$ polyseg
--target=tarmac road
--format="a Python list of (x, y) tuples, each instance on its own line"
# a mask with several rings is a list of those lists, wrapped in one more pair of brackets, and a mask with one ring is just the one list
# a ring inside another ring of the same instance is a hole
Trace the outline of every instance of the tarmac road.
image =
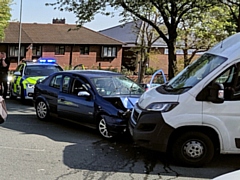
[(240, 165), (240, 155), (222, 155), (217, 157), (213, 162), (202, 168), (194, 168), (177, 166), (167, 158), (165, 154), (151, 151), (138, 147), (126, 136), (116, 140), (110, 141), (102, 139), (95, 130), (90, 129), (77, 125), (57, 119), (53, 119), (48, 122), (43, 122), (38, 120), (31, 102), (23, 105), (20, 101), (7, 99), (6, 102), (8, 110), (8, 117), (6, 122), (0, 125), (1, 142), (0, 149), (0, 167), (0, 180), (7, 180), (65, 180), (136, 180), (155, 180), (159, 179), (166, 180), (172, 179), (177, 180), (202, 180), (211, 179), (219, 175), (239, 169)]

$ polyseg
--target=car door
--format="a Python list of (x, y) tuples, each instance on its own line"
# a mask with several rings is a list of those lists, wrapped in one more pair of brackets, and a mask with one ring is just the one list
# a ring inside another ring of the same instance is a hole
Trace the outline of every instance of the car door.
[(49, 88), (43, 89), (42, 88), (42, 93), (48, 101), (50, 108), (51, 113), (57, 114), (57, 107), (58, 95), (60, 91), (60, 89), (62, 85), (62, 75), (60, 74), (56, 74), (56, 75), (52, 77), (51, 82), (50, 80)]
[(12, 90), (15, 95), (20, 95), (20, 87), (21, 89), (20, 84), (22, 78), (24, 66), (24, 64), (20, 64), (15, 71), (13, 75), (12, 84)]
[(216, 78), (213, 82), (220, 83), (224, 85), (224, 102), (219, 104), (217, 103), (212, 103), (208, 101), (203, 101), (203, 123), (211, 126), (217, 129), (217, 130), (221, 135), (220, 139), (222, 139), (223, 143), (223, 148), (225, 152), (233, 152), (240, 151), (240, 109), (239, 111), (240, 103), (240, 89), (235, 89), (240, 83), (240, 63), (233, 65), (227, 69)]
[[(74, 121), (78, 123), (85, 124), (93, 124), (94, 120), (94, 102), (93, 98), (92, 93), (89, 92), (89, 90), (84, 81), (79, 78), (75, 77), (67, 76), (67, 75), (63, 77), (63, 84), (62, 89), (59, 93), (58, 98), (58, 113), (60, 117)], [(79, 91), (80, 92), (81, 92), (86, 95), (79, 95)], [(85, 94), (90, 94), (88, 95)]]

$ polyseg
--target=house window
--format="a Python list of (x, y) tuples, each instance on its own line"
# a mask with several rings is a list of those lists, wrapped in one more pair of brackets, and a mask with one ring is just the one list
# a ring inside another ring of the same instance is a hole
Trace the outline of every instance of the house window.
[[(10, 46), (9, 51), (9, 56), (12, 57), (18, 57), (19, 51), (19, 47), (17, 46)], [(20, 56), (26, 56), (24, 55), (25, 53), (25, 47), (22, 46), (21, 49)]]
[(89, 47), (87, 46), (81, 46), (80, 49), (80, 54), (83, 55), (88, 55), (89, 53)]
[(41, 53), (42, 49), (41, 51), (42, 47), (40, 46), (33, 46), (32, 49), (32, 55), (35, 56), (41, 56)]
[(110, 46), (106, 47), (103, 47), (102, 52), (102, 57), (116, 57), (117, 55), (117, 48), (115, 47)]
[(55, 46), (55, 55), (64, 55), (65, 53), (65, 46)]

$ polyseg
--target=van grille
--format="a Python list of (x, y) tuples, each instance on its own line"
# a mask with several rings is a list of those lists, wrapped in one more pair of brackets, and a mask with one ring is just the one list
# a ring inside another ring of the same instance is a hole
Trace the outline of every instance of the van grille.
[(139, 114), (134, 108), (133, 117), (133, 119), (137, 124), (138, 120)]

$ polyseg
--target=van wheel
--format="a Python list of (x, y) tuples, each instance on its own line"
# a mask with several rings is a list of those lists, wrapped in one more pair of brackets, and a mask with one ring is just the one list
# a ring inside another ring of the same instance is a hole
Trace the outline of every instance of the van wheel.
[(112, 134), (111, 136), (107, 128), (107, 124), (105, 119), (103, 119), (105, 118), (101, 116), (101, 117), (98, 123), (98, 130), (101, 136), (107, 139), (111, 139), (113, 138)]
[(37, 100), (36, 109), (36, 114), (39, 120), (45, 121), (48, 120), (49, 114), (49, 110), (46, 103), (44, 102), (46, 101), (40, 100), (38, 102)]
[(206, 135), (200, 132), (187, 132), (178, 137), (173, 144), (171, 151), (172, 155), (173, 158), (182, 164), (189, 166), (192, 166), (197, 167), (202, 166), (207, 163), (211, 161), (213, 158), (215, 150), (213, 143), (210, 138)]

